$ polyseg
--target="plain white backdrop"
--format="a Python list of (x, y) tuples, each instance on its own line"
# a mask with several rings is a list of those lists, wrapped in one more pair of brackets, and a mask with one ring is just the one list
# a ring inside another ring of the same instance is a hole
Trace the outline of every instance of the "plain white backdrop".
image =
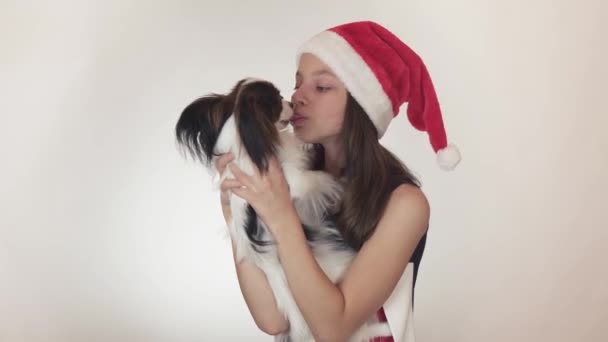
[(0, 175), (0, 342), (148, 341), (153, 342), (228, 341), (271, 341), (270, 337), (257, 330), (241, 297), (221, 216), (218, 195), (202, 167), (181, 157), (174, 144), (173, 127), (182, 108), (196, 97), (209, 92), (226, 92), (240, 77), (255, 76), (273, 80), (287, 97), (292, 94), (296, 47), (315, 32), (344, 22), (365, 19), (376, 20), (396, 33), (423, 57), (436, 86), (449, 138), (460, 147), (464, 160), (453, 173), (439, 171), (426, 135), (411, 128), (404, 114), (397, 116), (382, 142), (419, 175), (432, 207), (429, 236), (417, 283), (415, 321), (419, 342), (554, 341), (608, 341), (608, 228), (608, 157), (606, 100), (608, 11), (605, 1), (522, 1), (441, 0), (431, 1), (157, 1), (108, 1), (0, 1)]

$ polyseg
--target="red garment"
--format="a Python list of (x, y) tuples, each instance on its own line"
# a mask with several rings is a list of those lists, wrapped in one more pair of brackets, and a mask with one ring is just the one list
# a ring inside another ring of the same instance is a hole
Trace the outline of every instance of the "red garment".
[[(377, 337), (370, 341), (371, 342), (394, 342), (394, 340), (392, 336), (384, 336), (382, 337)], [(382, 307), (378, 310), (377, 314), (377, 318), (382, 322), (387, 322), (386, 316), (383, 308)]]

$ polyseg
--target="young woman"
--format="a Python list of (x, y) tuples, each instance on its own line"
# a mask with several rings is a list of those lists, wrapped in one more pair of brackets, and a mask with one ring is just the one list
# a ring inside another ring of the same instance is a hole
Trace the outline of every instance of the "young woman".
[[(412, 314), (415, 279), (424, 249), (430, 214), (429, 204), (417, 180), (399, 160), (378, 142), (403, 103), (408, 102), (408, 118), (414, 127), (427, 132), (442, 169), (454, 168), (460, 159), (457, 147), (447, 144), (438, 102), (429, 76), (421, 59), (408, 47), (388, 30), (373, 22), (352, 22), (321, 32), (305, 43), (298, 54), (298, 66), (292, 100), (295, 113), (291, 121), (295, 134), (306, 143), (312, 144), (316, 162), (312, 167), (324, 170), (342, 180), (345, 188), (342, 206), (336, 217), (337, 225), (350, 245), (358, 252), (343, 281), (336, 285), (330, 282), (316, 262), (307, 244), (300, 221), (290, 199), (288, 187), (276, 160), (271, 161), (268, 173), (248, 175), (229, 163), (232, 155), (221, 156), (217, 164), (219, 170), (229, 167), (236, 177), (222, 183), (222, 205), (226, 219), (230, 217), (226, 191), (230, 190), (250, 203), (271, 231), (278, 244), (279, 255), (291, 290), (300, 309), (317, 341), (343, 341), (372, 314), (389, 321), (393, 337), (377, 337), (377, 341), (414, 341)], [(256, 323), (263, 331), (274, 335), (287, 330), (289, 325), (278, 311), (264, 274), (253, 265), (244, 261), (236, 265), (240, 285), (247, 304)]]

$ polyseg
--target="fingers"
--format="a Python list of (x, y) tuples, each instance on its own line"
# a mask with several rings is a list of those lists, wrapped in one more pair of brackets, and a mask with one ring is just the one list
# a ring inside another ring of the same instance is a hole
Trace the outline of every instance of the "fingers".
[(221, 175), (223, 173), (225, 169), (227, 164), (231, 162), (234, 158), (233, 154), (229, 152), (224, 154), (223, 154), (216, 160), (215, 164), (216, 168)]
[(243, 184), (239, 180), (235, 179), (226, 179), (221, 183), (220, 188), (221, 189), (220, 202), (224, 205), (230, 205), (230, 200), (228, 195), (229, 191), (237, 195), (243, 199), (242, 191), (246, 189)]
[(222, 206), (229, 206), (230, 204), (230, 198), (227, 191), (222, 191), (220, 195), (220, 202)]
[(228, 189), (234, 194), (248, 202), (252, 201), (251, 194), (252, 194), (247, 187), (243, 185), (243, 183), (236, 179), (226, 179), (221, 185), (222, 193), (221, 200), (222, 204), (229, 204), (229, 200), (227, 195)]
[(253, 199), (252, 196), (251, 191), (250, 193), (249, 189), (240, 187), (236, 187), (231, 190), (234, 194), (241, 198), (245, 200), (246, 202), (251, 203)]
[(234, 179), (226, 179), (221, 183), (220, 188), (221, 189), (220, 196), (220, 201), (222, 205), (230, 205), (229, 191), (235, 188), (239, 188), (242, 186), (240, 182)]
[(227, 179), (222, 182), (221, 187), (220, 187), (222, 191), (232, 190), (234, 188), (239, 188), (243, 186), (243, 185), (239, 180), (235, 179)]
[(253, 181), (251, 177), (246, 174), (237, 166), (233, 164), (229, 164), (228, 166), (230, 170), (233, 174), (236, 180), (238, 181), (247, 188), (251, 189), (255, 191), (256, 188)]

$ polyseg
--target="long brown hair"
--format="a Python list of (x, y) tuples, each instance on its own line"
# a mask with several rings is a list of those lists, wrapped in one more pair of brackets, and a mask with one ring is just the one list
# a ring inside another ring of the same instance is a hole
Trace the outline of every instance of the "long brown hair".
[[(345, 164), (341, 174), (346, 180), (342, 204), (335, 217), (337, 226), (340, 230), (346, 242), (355, 249), (359, 250), (365, 241), (371, 236), (383, 213), (392, 190), (391, 183), (396, 178), (404, 182), (420, 186), (419, 181), (405, 165), (392, 153), (380, 144), (377, 130), (364, 110), (352, 96), (348, 94), (344, 121), (340, 138), (343, 145), (345, 156)], [(313, 147), (314, 155), (314, 169), (324, 169), (324, 151), (322, 145), (316, 143)]]

